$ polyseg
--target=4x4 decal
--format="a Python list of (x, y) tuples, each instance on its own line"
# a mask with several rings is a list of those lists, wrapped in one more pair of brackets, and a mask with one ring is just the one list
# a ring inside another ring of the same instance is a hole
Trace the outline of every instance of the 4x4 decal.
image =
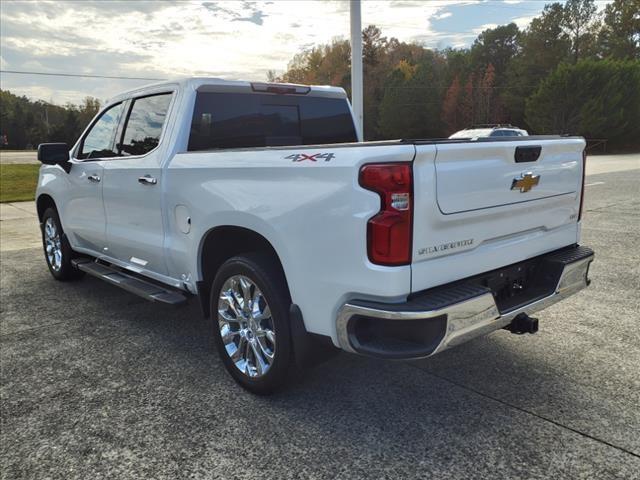
[(332, 153), (323, 153), (309, 154), (305, 154), (299, 153), (301, 154), (292, 154), (284, 158), (286, 159), (290, 159), (294, 162), (301, 162), (306, 160), (316, 162), (321, 159), (327, 162), (331, 160), (336, 156)]

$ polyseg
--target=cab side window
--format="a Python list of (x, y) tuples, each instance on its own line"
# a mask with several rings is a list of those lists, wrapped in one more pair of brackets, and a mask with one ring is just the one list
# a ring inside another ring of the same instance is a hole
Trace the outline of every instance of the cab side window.
[(125, 129), (122, 143), (120, 146), (120, 151), (122, 156), (142, 155), (154, 149), (158, 145), (163, 126), (172, 96), (171, 92), (134, 99)]
[(123, 113), (123, 104), (119, 103), (104, 111), (83, 139), (78, 155), (78, 159), (104, 158), (113, 157), (118, 155), (115, 146), (115, 139), (119, 123)]

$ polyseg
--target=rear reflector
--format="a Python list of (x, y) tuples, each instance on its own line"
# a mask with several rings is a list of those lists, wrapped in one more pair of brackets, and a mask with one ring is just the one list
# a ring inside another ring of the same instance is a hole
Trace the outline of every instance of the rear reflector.
[(368, 221), (367, 230), (368, 257), (371, 262), (376, 264), (390, 266), (406, 265), (411, 263), (412, 225), (412, 212), (413, 208), (412, 199), (413, 188), (412, 179), (412, 168), (410, 163), (391, 163), (387, 164), (372, 164), (364, 165), (360, 171), (359, 183), (363, 188), (379, 193), (381, 200), (381, 210)]
[(280, 94), (299, 94), (303, 95), (309, 93), (311, 89), (309, 86), (293, 84), (280, 84), (258, 83), (251, 83), (251, 87), (254, 92), (262, 92)]

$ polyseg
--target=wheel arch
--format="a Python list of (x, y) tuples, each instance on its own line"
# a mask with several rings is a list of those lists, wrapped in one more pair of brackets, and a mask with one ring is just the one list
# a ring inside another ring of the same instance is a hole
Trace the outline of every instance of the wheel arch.
[(56, 204), (54, 200), (49, 194), (43, 193), (38, 196), (36, 202), (36, 206), (38, 218), (41, 223), (45, 211), (49, 208), (54, 208), (58, 211)]
[(222, 264), (231, 257), (248, 252), (263, 252), (269, 254), (274, 260), (280, 271), (290, 296), (290, 290), (281, 258), (272, 243), (264, 235), (246, 227), (231, 225), (223, 225), (212, 228), (205, 233), (200, 243), (198, 256), (199, 280), (197, 284), (199, 298), (203, 314), (207, 319), (210, 315), (210, 307), (209, 302), (211, 285), (216, 274)]

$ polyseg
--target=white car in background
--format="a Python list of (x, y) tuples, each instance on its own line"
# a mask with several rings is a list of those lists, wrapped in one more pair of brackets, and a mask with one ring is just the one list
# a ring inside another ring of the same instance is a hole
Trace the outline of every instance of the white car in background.
[(518, 137), (529, 136), (527, 131), (511, 125), (497, 124), (488, 124), (486, 125), (475, 125), (467, 129), (461, 130), (453, 134), (448, 138), (452, 139), (491, 137)]

